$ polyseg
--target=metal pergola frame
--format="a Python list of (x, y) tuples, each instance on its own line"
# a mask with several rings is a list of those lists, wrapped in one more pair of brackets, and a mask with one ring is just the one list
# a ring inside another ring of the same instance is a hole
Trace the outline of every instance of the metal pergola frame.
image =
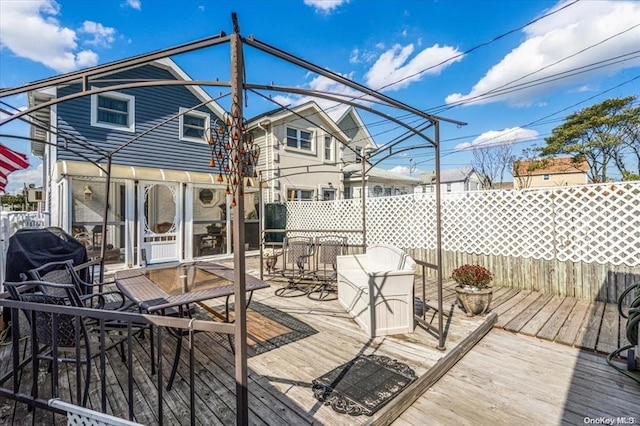
[[(0, 89), (0, 99), (41, 89), (71, 84), (81, 84), (81, 91), (72, 95), (47, 101), (15, 113), (0, 121), (0, 127), (17, 119), (26, 119), (37, 111), (66, 101), (107, 91), (156, 86), (176, 85), (213, 86), (230, 87), (232, 104), (240, 109), (238, 118), (242, 118), (242, 102), (245, 90), (258, 90), (279, 91), (312, 96), (350, 105), (385, 118), (405, 128), (412, 134), (424, 139), (435, 151), (435, 163), (437, 248), (436, 263), (439, 303), (440, 345), (443, 346), (442, 319), (442, 250), (440, 170), (440, 121), (461, 125), (466, 123), (429, 114), (386, 95), (256, 39), (252, 36), (248, 38), (241, 36), (236, 14), (232, 15), (233, 32), (229, 35), (222, 32), (217, 35), (98, 66), (30, 83), (14, 88)], [(428, 125), (419, 130), (402, 121), (362, 104), (346, 99), (342, 95), (290, 87), (250, 84), (244, 81), (245, 70), (243, 50), (244, 44), (310, 71), (364, 94), (380, 105), (395, 108), (426, 120)], [(113, 80), (99, 80), (100, 76), (177, 55), (223, 44), (230, 43), (231, 78), (230, 82), (164, 80), (138, 81), (111, 85), (99, 88), (91, 88), (90, 83), (107, 83)], [(237, 424), (248, 425), (248, 386), (245, 272), (244, 228), (244, 197), (238, 197), (237, 204), (233, 209), (234, 219), (232, 228), (234, 244), (235, 324), (234, 330), (235, 340), (236, 418)], [(104, 169), (106, 176), (106, 200), (109, 195), (113, 155), (123, 147), (113, 152), (107, 153), (93, 163)], [(434, 138), (429, 138), (422, 131), (434, 126)], [(242, 142), (242, 125), (232, 124), (232, 130), (238, 131)], [(109, 203), (105, 202), (103, 221), (107, 219)], [(232, 143), (232, 151), (239, 151), (239, 143)], [(244, 185), (243, 179), (238, 179), (238, 189)], [(106, 244), (102, 244), (102, 258), (104, 259)], [(379, 152), (369, 152), (368, 160)], [(363, 195), (363, 225), (365, 210), (365, 200)], [(367, 232), (363, 228), (363, 241)], [(99, 165), (106, 159), (106, 166)]]

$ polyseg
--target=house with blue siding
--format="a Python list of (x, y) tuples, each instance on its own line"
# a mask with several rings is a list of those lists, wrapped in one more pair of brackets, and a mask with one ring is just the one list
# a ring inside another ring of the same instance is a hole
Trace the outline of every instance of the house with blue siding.
[[(210, 149), (204, 136), (212, 125), (223, 117), (225, 111), (203, 89), (194, 85), (158, 85), (104, 92), (75, 98), (38, 111), (31, 129), (32, 152), (43, 159), (43, 185), (46, 190), (46, 209), (50, 212), (52, 225), (61, 227), (82, 240), (90, 252), (98, 253), (102, 245), (106, 244), (108, 262), (125, 264), (129, 266), (189, 259), (231, 251), (229, 202), (225, 182), (217, 182), (218, 170), (209, 167)], [(89, 81), (91, 88), (143, 80), (192, 80), (173, 60), (163, 59), (95, 78)], [(80, 92), (82, 86), (78, 83), (34, 91), (29, 94), (29, 106), (35, 105)], [(249, 248), (257, 248), (257, 193), (246, 192), (245, 199)], [(96, 163), (106, 168), (108, 155), (112, 158), (111, 184), (107, 197), (105, 173)], [(104, 203), (110, 205), (106, 229), (102, 229)]]

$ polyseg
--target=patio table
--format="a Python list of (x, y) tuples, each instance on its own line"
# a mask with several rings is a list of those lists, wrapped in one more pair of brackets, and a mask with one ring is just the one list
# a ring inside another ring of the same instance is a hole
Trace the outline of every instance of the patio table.
[[(181, 316), (190, 315), (189, 304), (225, 297), (225, 312), (224, 321), (229, 323), (229, 305), (230, 297), (234, 295), (235, 289), (233, 282), (234, 278), (234, 270), (223, 265), (211, 262), (197, 262), (169, 267), (133, 269), (115, 272), (115, 284), (121, 292), (138, 306), (141, 312), (162, 315), (177, 315)], [(170, 391), (175, 376), (182, 346), (183, 330), (170, 330), (177, 338), (176, 354), (167, 387)], [(246, 274), (246, 290), (249, 294), (246, 304), (250, 303), (253, 291), (269, 287), (268, 283)], [(155, 370), (155, 361), (152, 354), (152, 370)], [(153, 338), (151, 344), (153, 349)]]

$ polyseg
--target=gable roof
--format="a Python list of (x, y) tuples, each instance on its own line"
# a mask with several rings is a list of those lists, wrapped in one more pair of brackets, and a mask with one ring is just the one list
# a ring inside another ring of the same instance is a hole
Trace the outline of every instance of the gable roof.
[[(408, 176), (398, 173), (376, 167), (372, 167), (366, 172), (366, 176), (372, 178), (376, 178), (380, 180), (395, 181), (402, 181), (411, 184), (417, 185), (421, 183), (420, 179)], [(362, 165), (360, 164), (349, 164), (342, 169), (346, 179), (361, 179)]]
[[(339, 109), (335, 111), (333, 115), (331, 115), (335, 122), (339, 125), (346, 117), (350, 115), (356, 123), (357, 127), (363, 131), (371, 144), (377, 148), (378, 146), (374, 140), (369, 132), (367, 127), (362, 120), (361, 116), (353, 106), (350, 106), (343, 112)], [(343, 114), (338, 115), (341, 111)]]
[(587, 160), (576, 160), (572, 157), (556, 157), (554, 158), (528, 160), (522, 160), (514, 162), (513, 174), (517, 176), (530, 175), (555, 174), (569, 174), (573, 173), (584, 174), (589, 170), (589, 166)]
[[(467, 167), (441, 170), (440, 175), (440, 182), (444, 183), (463, 182), (469, 179), (470, 177), (475, 171), (473, 167)], [(420, 178), (423, 183), (430, 184), (434, 182), (435, 176), (435, 172), (429, 172), (420, 174)]]
[(310, 109), (314, 110), (313, 114), (318, 116), (328, 125), (330, 133), (345, 142), (349, 139), (344, 133), (322, 108), (314, 101), (309, 101), (305, 103), (294, 107), (288, 108), (280, 107), (255, 116), (248, 120), (248, 128), (256, 127), (259, 124), (266, 119), (272, 123), (285, 121), (290, 119), (305, 118), (304, 111)]

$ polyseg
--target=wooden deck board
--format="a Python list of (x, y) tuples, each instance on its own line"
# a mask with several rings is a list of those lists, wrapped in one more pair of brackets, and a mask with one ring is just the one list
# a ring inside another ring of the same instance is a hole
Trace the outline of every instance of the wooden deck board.
[(553, 341), (566, 320), (577, 301), (575, 298), (565, 298), (556, 311), (537, 334), (537, 337), (543, 339)]
[(574, 345), (579, 331), (590, 306), (591, 305), (589, 301), (584, 299), (579, 299), (576, 303), (572, 311), (558, 333), (556, 337), (557, 342), (569, 345)]
[[(430, 389), (411, 407), (401, 415), (393, 425), (454, 424), (558, 424), (583, 425), (585, 417), (597, 418), (601, 417), (640, 416), (640, 409), (636, 403), (640, 398), (640, 388), (633, 381), (618, 373), (603, 362), (603, 356), (567, 346), (501, 330), (494, 329), (436, 384)], [(588, 373), (593, 370), (598, 365), (598, 377), (590, 379)], [(461, 401), (474, 401), (468, 405)]]
[(604, 310), (598, 341), (597, 339), (596, 350), (599, 352), (609, 353), (618, 348), (618, 345), (620, 318), (618, 314), (616, 305), (612, 304), (606, 304)]
[(586, 349), (595, 350), (605, 305), (603, 302), (597, 302), (591, 306), (577, 336), (575, 344), (578, 347)]
[(526, 335), (535, 336), (545, 325), (550, 319), (561, 304), (564, 298), (560, 296), (553, 296), (551, 300), (533, 317), (529, 321), (528, 323), (521, 328), (519, 332)]
[(499, 306), (496, 310), (498, 314), (498, 321), (495, 326), (499, 328), (504, 328), (506, 324), (528, 308), (532, 304), (536, 302), (542, 295), (542, 293), (534, 292), (527, 294), (517, 302), (507, 309), (502, 310)]
[(504, 325), (504, 328), (510, 331), (519, 332), (548, 302), (552, 299), (552, 295), (542, 295), (532, 303), (525, 309), (520, 312)]

